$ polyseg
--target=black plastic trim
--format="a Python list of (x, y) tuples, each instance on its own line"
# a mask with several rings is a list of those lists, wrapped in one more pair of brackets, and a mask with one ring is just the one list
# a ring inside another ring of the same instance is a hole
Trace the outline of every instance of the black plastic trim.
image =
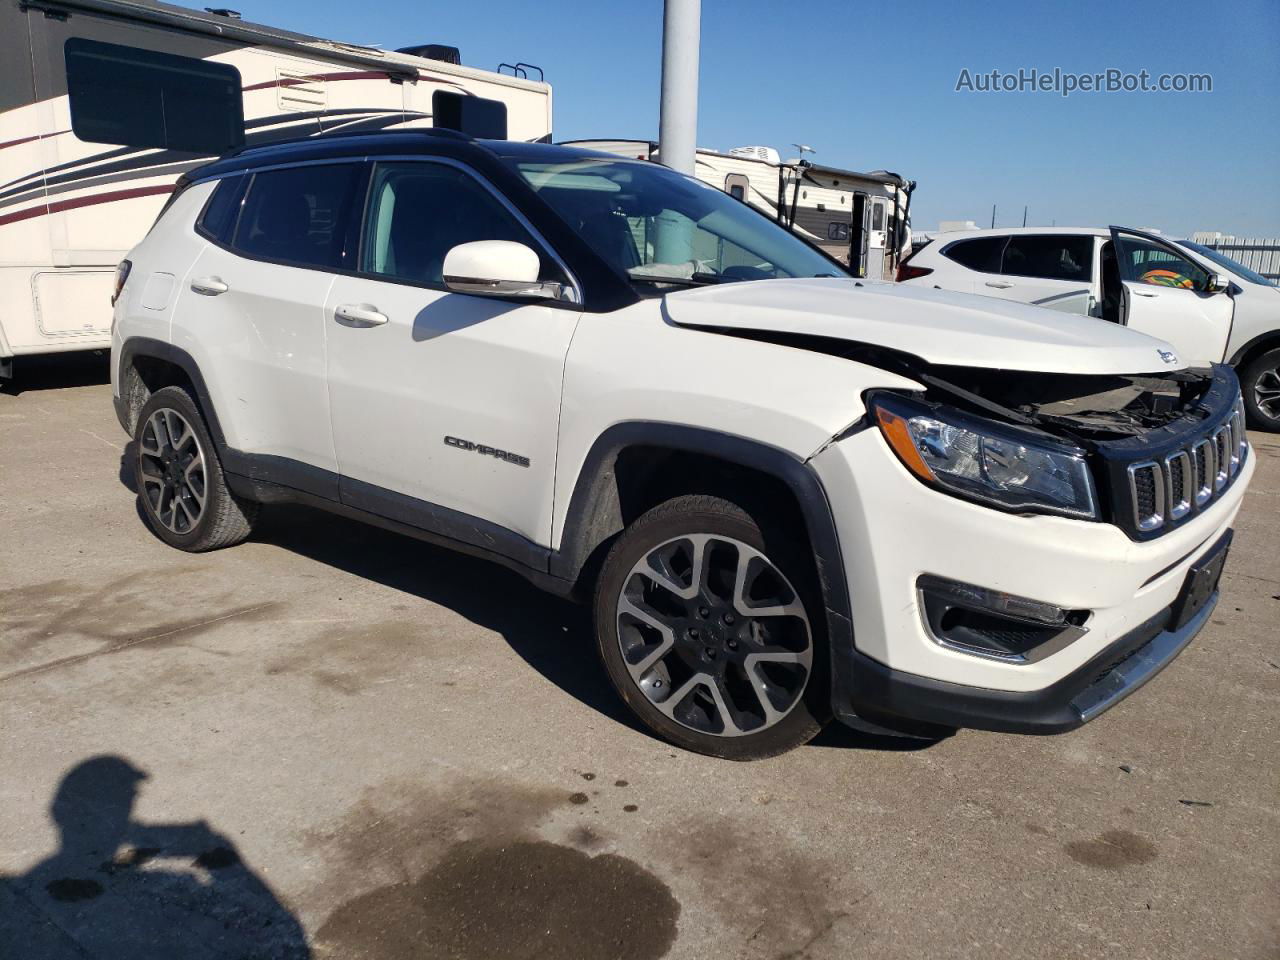
[[(1087, 722), (1073, 702), (1119, 665), (1168, 633), (1171, 623), (1171, 608), (1165, 608), (1060, 680), (1038, 691), (1014, 692), (963, 685), (899, 671), (889, 667), (854, 649), (848, 669), (854, 679), (844, 698), (835, 701), (835, 712), (841, 720), (871, 718), (892, 727), (896, 723), (920, 723), (1012, 733), (1048, 735), (1071, 731)], [(1157, 670), (1142, 678), (1145, 683)]]

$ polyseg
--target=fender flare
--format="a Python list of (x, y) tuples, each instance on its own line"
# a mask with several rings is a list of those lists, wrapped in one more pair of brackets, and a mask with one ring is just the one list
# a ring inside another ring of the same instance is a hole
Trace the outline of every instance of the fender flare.
[(558, 549), (551, 555), (551, 574), (575, 582), (597, 547), (623, 528), (614, 486), (616, 461), (622, 450), (638, 446), (706, 455), (772, 476), (784, 484), (797, 500), (813, 553), (825, 614), (832, 665), (832, 685), (839, 704), (839, 691), (847, 688), (854, 639), (851, 608), (842, 554), (831, 505), (816, 473), (803, 459), (783, 449), (743, 437), (714, 430), (666, 422), (630, 421), (609, 426), (595, 441), (584, 459), (571, 496)]
[[(205, 419), (206, 425), (220, 455), (227, 449), (225, 437), (199, 367), (189, 353), (169, 343), (152, 338), (135, 336), (125, 340), (120, 349), (117, 370), (117, 383), (122, 388), (126, 381), (125, 374), (137, 358), (160, 360), (172, 364), (182, 370), (191, 382), (196, 394), (195, 400)], [(117, 404), (117, 413), (122, 425), (126, 428), (122, 402)], [(116, 400), (124, 401), (123, 395)]]
[(1240, 365), (1245, 357), (1261, 347), (1265, 349), (1269, 345), (1273, 347), (1280, 347), (1280, 329), (1272, 329), (1256, 336), (1239, 348), (1226, 362), (1234, 368)]

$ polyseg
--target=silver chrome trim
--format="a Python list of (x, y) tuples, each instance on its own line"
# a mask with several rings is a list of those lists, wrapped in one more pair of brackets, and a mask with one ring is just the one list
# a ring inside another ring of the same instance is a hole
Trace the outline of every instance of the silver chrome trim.
[[(1176, 521), (1186, 516), (1191, 510), (1190, 486), (1195, 482), (1191, 474), (1192, 464), (1189, 454), (1184, 450), (1167, 456), (1164, 461), (1164, 469), (1166, 488), (1166, 501), (1169, 518)], [(1180, 473), (1182, 480), (1181, 496), (1175, 499), (1174, 482), (1175, 470)]]
[(1214, 476), (1214, 489), (1216, 493), (1224, 489), (1232, 472), (1230, 464), (1233, 442), (1230, 424), (1224, 423), (1212, 436), (1213, 445), (1216, 459), (1216, 470)]
[[(1211, 436), (1207, 437), (1194, 444), (1191, 449), (1194, 471), (1193, 480), (1194, 500), (1197, 507), (1203, 506), (1212, 497), (1214, 490), (1213, 480), (1216, 469), (1215, 445)], [(1199, 481), (1200, 469), (1203, 463), (1205, 482), (1202, 486)]]
[(1087, 722), (1133, 693), (1171, 662), (1191, 641), (1205, 624), (1218, 602), (1219, 594), (1216, 590), (1196, 616), (1178, 631), (1163, 631), (1075, 697), (1070, 703), (1083, 721)]
[[(1160, 465), (1153, 461), (1146, 461), (1128, 465), (1129, 482), (1134, 518), (1140, 532), (1149, 532), (1159, 528), (1165, 523), (1165, 486)], [(1151, 513), (1144, 516), (1140, 509), (1138, 495), (1138, 473), (1147, 469), (1152, 472), (1153, 509)]]

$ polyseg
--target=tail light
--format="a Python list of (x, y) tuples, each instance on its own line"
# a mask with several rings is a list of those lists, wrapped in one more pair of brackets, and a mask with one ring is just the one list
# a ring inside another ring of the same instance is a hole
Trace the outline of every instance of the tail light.
[(896, 276), (896, 282), (902, 282), (927, 276), (934, 272), (932, 268), (914, 266), (907, 262), (905, 262), (899, 265)]
[(129, 276), (132, 265), (130, 260), (125, 259), (118, 264), (115, 272), (114, 287), (113, 293), (111, 297), (111, 305), (114, 307), (122, 292)]

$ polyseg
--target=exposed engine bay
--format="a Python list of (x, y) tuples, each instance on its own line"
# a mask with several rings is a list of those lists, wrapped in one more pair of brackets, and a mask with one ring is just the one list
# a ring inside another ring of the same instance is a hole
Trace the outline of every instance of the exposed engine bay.
[(950, 367), (935, 367), (928, 371), (918, 370), (913, 373), (929, 387), (926, 397), (970, 407), (988, 416), (1004, 414), (1011, 421), (1047, 428), (1060, 427), (1073, 437), (1103, 440), (1136, 436), (1189, 417), (1199, 421), (1196, 408), (1212, 384), (1212, 372), (1188, 370), (1172, 372), (1162, 376), (1096, 376), (1014, 373), (1005, 371)]

